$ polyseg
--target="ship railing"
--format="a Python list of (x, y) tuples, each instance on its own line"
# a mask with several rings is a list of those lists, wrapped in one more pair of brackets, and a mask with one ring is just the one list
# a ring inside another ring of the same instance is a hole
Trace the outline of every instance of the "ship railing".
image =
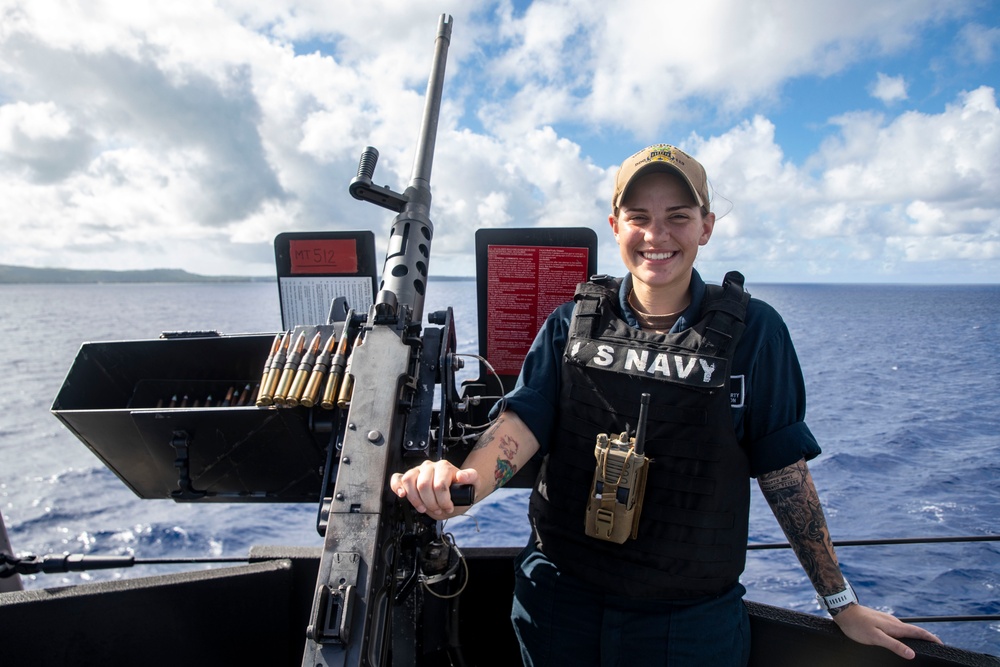
[[(17, 581), (17, 575), (76, 572), (103, 569), (118, 569), (139, 566), (224, 565), (250, 562), (250, 557), (183, 557), (139, 558), (132, 556), (106, 556), (90, 554), (71, 554), (38, 556), (32, 555), (15, 556), (11, 552), (7, 541), (7, 552), (0, 547), (0, 592), (18, 590), (20, 586), (2, 587), (4, 579)], [(941, 536), (840, 540), (832, 541), (835, 548), (870, 546), (892, 546), (926, 544), (950, 544), (984, 542), (1000, 542), (1000, 535), (989, 535), (969, 536)], [(948, 615), (899, 617), (902, 621), (910, 623), (960, 622), (991, 622), (1000, 621), (1000, 614), (983, 614), (979, 615)], [(787, 542), (773, 543), (754, 543), (748, 545), (748, 551), (779, 550), (792, 548)]]
[[(869, 546), (890, 546), (924, 544), (949, 544), (983, 542), (1000, 542), (1000, 535), (991, 535), (959, 536), (939, 536), (865, 539), (845, 540), (833, 540), (834, 548)], [(983, 615), (950, 615), (899, 617), (901, 621), (909, 623), (963, 622), (987, 622), (1000, 621), (1000, 614), (985, 614)], [(786, 542), (777, 543), (757, 543), (748, 545), (748, 551), (790, 549), (791, 545)]]

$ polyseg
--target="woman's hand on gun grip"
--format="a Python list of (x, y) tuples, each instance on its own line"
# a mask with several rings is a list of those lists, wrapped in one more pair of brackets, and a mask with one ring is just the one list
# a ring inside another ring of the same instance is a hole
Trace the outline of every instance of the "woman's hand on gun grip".
[(427, 514), (438, 520), (463, 513), (467, 507), (456, 508), (451, 498), (450, 489), (453, 484), (477, 484), (480, 474), (473, 468), (460, 469), (446, 460), (434, 462), (428, 460), (404, 473), (393, 474), (390, 480), (390, 487), (398, 497), (407, 499), (416, 511)]

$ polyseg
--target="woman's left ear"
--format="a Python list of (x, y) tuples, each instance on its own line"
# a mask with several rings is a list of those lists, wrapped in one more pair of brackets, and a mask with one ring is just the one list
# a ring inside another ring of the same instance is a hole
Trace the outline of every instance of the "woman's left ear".
[(699, 245), (706, 245), (710, 239), (713, 231), (716, 218), (714, 213), (709, 213), (703, 217), (703, 232), (699, 240)]

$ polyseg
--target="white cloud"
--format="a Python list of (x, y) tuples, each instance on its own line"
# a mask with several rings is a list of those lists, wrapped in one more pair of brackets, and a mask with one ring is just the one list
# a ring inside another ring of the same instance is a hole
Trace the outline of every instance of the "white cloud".
[[(771, 111), (783, 105), (788, 84), (801, 77), (839, 76), (885, 54), (899, 55), (921, 37), (921, 28), (955, 19), (975, 3), (914, 0), (903, 12), (893, 0), (798, 1), (712, 0), (698, 4), (537, 0), (522, 11), (509, 2), (481, 0), (457, 8), (433, 172), (434, 272), (471, 273), (474, 230), (479, 227), (586, 226), (598, 229), (605, 270), (619, 270), (616, 250), (604, 228), (614, 166), (594, 155), (631, 152), (636, 139), (658, 140), (668, 128), (688, 127), (678, 141), (706, 163), (716, 194), (713, 208), (723, 215), (703, 258), (711, 268), (745, 265), (771, 276), (805, 267), (835, 279), (865, 262), (894, 267), (917, 261), (997, 258), (1000, 139), (995, 91), (985, 85), (952, 98), (938, 112), (910, 110), (903, 78), (879, 75), (871, 94), (892, 106), (876, 114), (864, 106), (829, 119), (815, 134), (828, 137), (808, 160), (791, 160)], [(391, 213), (352, 200), (346, 190), (363, 146), (375, 145), (381, 155), (375, 181), (401, 191), (409, 178), (440, 3), (223, 0), (219, 3), (106, 0), (87, 4), (34, 0), (6, 3), (0, 36), (0, 263), (78, 266), (176, 266), (203, 273), (271, 273), (271, 238), (280, 231), (357, 228), (374, 230), (382, 249)], [(970, 62), (993, 62), (997, 30), (970, 22), (955, 38)], [(705, 123), (718, 129), (710, 136), (696, 129)]]
[(0, 167), (23, 173), (28, 179), (44, 182), (62, 178), (85, 162), (90, 140), (86, 133), (75, 127), (72, 119), (52, 102), (28, 103), (21, 101), (0, 106)]
[(955, 103), (947, 105), (943, 113), (935, 115), (909, 111), (887, 123), (883, 117), (864, 114), (850, 114), (833, 120), (840, 129), (840, 136), (826, 143), (820, 151), (827, 170), (824, 178), (827, 196), (852, 201), (885, 205), (894, 202), (928, 198), (963, 206), (997, 206), (995, 185), (1000, 167), (995, 151), (1000, 150), (1000, 116), (993, 89), (985, 86), (961, 95)]
[[(992, 261), (1000, 260), (1000, 199), (996, 185), (1000, 180), (1000, 115), (993, 88), (983, 87), (963, 94), (940, 114), (905, 113), (891, 120), (875, 114), (850, 114), (833, 120), (840, 133), (826, 143), (805, 171), (787, 163), (775, 141), (773, 125), (762, 117), (742, 123), (723, 135), (708, 139), (693, 138), (688, 147), (703, 160), (717, 190), (736, 203), (733, 212), (718, 223), (712, 242), (702, 252), (702, 265), (719, 274), (735, 264), (766, 275), (795, 265), (839, 267), (835, 275), (846, 281), (860, 267), (869, 272), (876, 261), (898, 272), (902, 264), (915, 262)], [(812, 275), (830, 274), (829, 268)]]
[(869, 91), (872, 96), (886, 104), (890, 104), (908, 99), (906, 82), (902, 76), (891, 77), (879, 71), (875, 81), (869, 86)]
[(848, 0), (840, 3), (804, 2), (797, 0), (710, 0), (698, 3), (650, 3), (643, 0), (620, 0), (613, 9), (598, 0), (545, 0), (534, 2), (521, 18), (508, 18), (500, 33), (511, 45), (493, 71), (511, 82), (511, 122), (525, 122), (525, 112), (534, 110), (535, 126), (553, 122), (549, 106), (539, 100), (557, 101), (562, 112), (577, 122), (622, 128), (638, 136), (650, 136), (679, 121), (720, 114), (735, 116), (754, 103), (776, 103), (784, 84), (799, 76), (836, 74), (866, 58), (900, 51), (911, 43), (919, 26), (963, 13), (968, 3), (954, 2), (945, 6), (932, 0), (909, 2), (904, 13), (896, 3), (878, 0)]
[(986, 65), (990, 64), (995, 60), (997, 51), (1000, 46), (1000, 27), (989, 27), (973, 23), (963, 27), (958, 36), (958, 57), (963, 60), (968, 60), (975, 64)]

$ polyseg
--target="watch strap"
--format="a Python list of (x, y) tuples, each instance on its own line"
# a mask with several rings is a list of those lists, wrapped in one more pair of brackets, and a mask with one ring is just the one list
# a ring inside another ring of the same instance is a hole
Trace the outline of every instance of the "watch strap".
[(852, 585), (845, 579), (846, 588), (842, 591), (828, 596), (817, 595), (817, 598), (827, 611), (840, 608), (852, 603), (858, 603), (858, 599)]

